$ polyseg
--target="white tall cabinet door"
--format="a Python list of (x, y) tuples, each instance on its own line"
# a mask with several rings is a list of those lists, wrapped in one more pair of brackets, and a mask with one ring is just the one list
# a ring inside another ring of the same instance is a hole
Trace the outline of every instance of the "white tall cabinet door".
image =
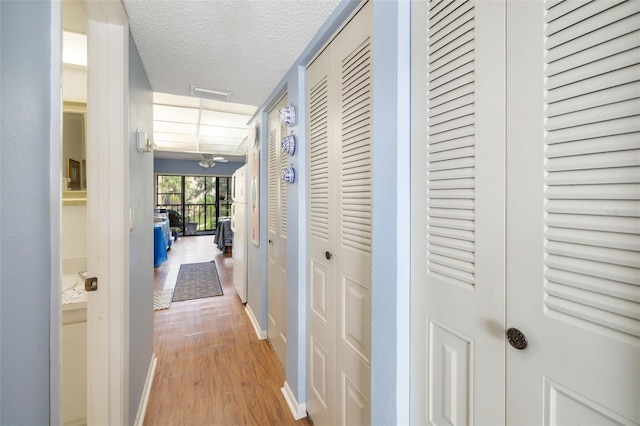
[(499, 425), (505, 422), (504, 393), (505, 342), (504, 338), (505, 258), (504, 248), (505, 144), (504, 68), (505, 22), (504, 1), (436, 1), (412, 3), (412, 194), (411, 395), (411, 424), (460, 425), (468, 424)]
[(371, 270), (372, 106), (372, 6), (370, 2), (365, 4), (307, 69), (306, 90), (308, 106), (309, 182), (310, 205), (309, 250), (309, 346), (307, 410), (315, 425), (370, 425)]
[(507, 325), (521, 330), (529, 344), (523, 351), (507, 346), (507, 424), (566, 424), (628, 425), (640, 423), (640, 65), (640, 1), (526, 2), (507, 3), (508, 104), (507, 151), (508, 200), (507, 211)]
[(282, 366), (286, 368), (286, 283), (287, 273), (286, 262), (287, 256), (286, 249), (287, 227), (287, 185), (282, 179), (282, 169), (287, 166), (287, 155), (281, 151), (281, 138), (286, 135), (286, 127), (279, 122), (279, 109), (287, 105), (287, 95), (285, 94), (268, 114), (268, 217), (267, 221), (268, 239), (268, 281), (267, 285), (268, 327), (267, 336)]

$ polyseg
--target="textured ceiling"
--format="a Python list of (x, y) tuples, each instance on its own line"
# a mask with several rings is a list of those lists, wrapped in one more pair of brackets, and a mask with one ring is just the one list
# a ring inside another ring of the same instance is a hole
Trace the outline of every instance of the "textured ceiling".
[(123, 2), (129, 16), (130, 28), (154, 91), (180, 95), (189, 95), (190, 85), (212, 89), (233, 91), (230, 102), (260, 106), (266, 99), (341, 0), (212, 0), (200, 1), (124, 0)]

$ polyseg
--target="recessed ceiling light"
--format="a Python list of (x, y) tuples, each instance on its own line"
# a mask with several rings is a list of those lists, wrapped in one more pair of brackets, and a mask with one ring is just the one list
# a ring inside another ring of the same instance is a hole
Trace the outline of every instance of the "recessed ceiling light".
[(229, 100), (233, 92), (229, 91), (217, 90), (197, 87), (194, 85), (190, 85), (190, 91), (191, 95), (201, 97), (205, 97), (215, 99), (220, 99)]

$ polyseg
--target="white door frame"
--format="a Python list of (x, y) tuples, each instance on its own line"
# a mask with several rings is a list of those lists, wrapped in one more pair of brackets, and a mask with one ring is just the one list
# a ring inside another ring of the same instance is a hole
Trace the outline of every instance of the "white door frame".
[(62, 2), (51, 2), (51, 22), (50, 111), (50, 176), (49, 180), (50, 190), (50, 246), (51, 250), (50, 277), (50, 377), (50, 424), (61, 424), (62, 419), (61, 412), (62, 375), (61, 364), (62, 341), (61, 336), (62, 329), (61, 276), (62, 272), (61, 261), (61, 209), (62, 187), (61, 183), (62, 131)]
[(113, 1), (88, 1), (89, 26), (88, 31), (88, 159), (91, 165), (87, 178), (90, 197), (87, 204), (88, 246), (94, 250), (88, 255), (87, 262), (89, 275), (100, 279), (98, 291), (89, 295), (87, 312), (88, 328), (88, 396), (87, 419), (89, 424), (128, 424), (129, 354), (129, 219), (128, 78), (128, 19), (121, 3)]
[[(127, 424), (129, 420), (129, 178), (128, 120), (129, 87), (129, 31), (126, 13), (120, 1), (87, 0), (86, 5), (89, 18), (88, 35), (88, 122), (87, 157), (90, 164), (87, 177), (89, 198), (87, 203), (88, 233), (88, 246), (92, 249), (87, 254), (88, 274), (99, 278), (99, 290), (88, 295), (87, 310), (88, 403), (87, 412), (87, 424)], [(61, 345), (61, 289), (60, 225), (61, 110), (62, 96), (60, 88), (62, 31), (60, 2), (52, 2), (51, 135), (50, 185), (52, 205), (51, 232), (52, 261), (51, 272), (52, 290), (51, 331), (51, 395), (50, 404), (52, 424), (61, 424), (60, 373)]]

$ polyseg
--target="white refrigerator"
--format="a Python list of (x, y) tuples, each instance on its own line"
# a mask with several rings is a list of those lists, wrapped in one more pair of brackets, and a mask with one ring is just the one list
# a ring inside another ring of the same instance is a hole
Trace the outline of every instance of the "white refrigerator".
[(248, 186), (247, 179), (246, 166), (242, 166), (232, 175), (232, 205), (231, 228), (234, 234), (232, 254), (233, 262), (233, 283), (242, 302), (246, 304), (247, 298), (247, 270), (248, 220), (247, 193), (246, 189)]

